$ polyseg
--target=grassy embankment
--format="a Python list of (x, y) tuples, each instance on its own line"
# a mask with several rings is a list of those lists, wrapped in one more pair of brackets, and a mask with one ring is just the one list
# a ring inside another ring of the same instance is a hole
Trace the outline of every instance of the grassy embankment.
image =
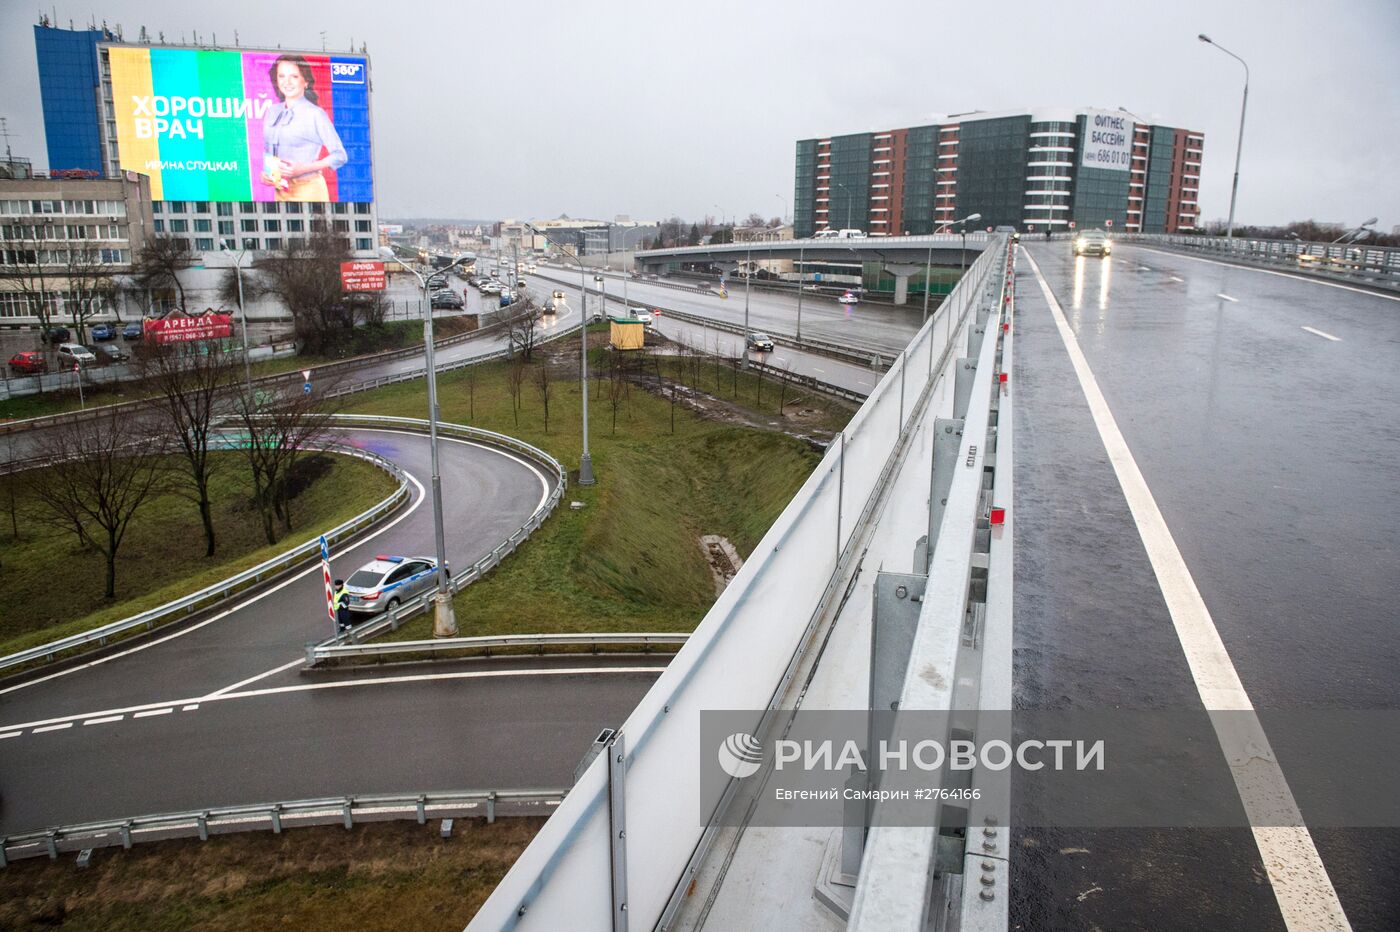
[[(647, 377), (625, 384), (614, 401), (605, 372), (610, 353), (597, 348), (590, 353), (591, 366), (604, 377), (590, 382), (590, 450), (598, 483), (589, 489), (572, 484), (561, 509), (494, 573), (458, 594), (456, 608), (462, 635), (594, 631), (671, 631), (692, 629), (714, 600), (714, 583), (698, 537), (715, 533), (729, 538), (745, 558), (820, 459), (809, 443), (781, 431), (810, 436), (838, 431), (852, 413), (849, 407), (789, 386), (783, 412), (777, 411), (781, 390), (772, 377), (739, 376), (708, 363), (686, 368), (674, 412), (667, 389), (654, 387), (654, 365), (648, 360)], [(438, 382), (443, 419), (504, 432), (540, 447), (575, 471), (582, 450), (576, 343), (549, 346), (551, 385), (549, 431), (545, 431), (538, 362), (527, 367), (517, 414), (508, 383), (508, 363), (492, 363), (444, 374)], [(348, 411), (422, 417), (426, 407), (424, 384), (414, 381), (355, 397)], [(405, 625), (394, 637), (409, 639), (432, 635), (426, 616)], [(681, 361), (662, 359), (662, 374), (681, 377)], [(600, 331), (592, 336), (594, 347), (607, 342)], [(583, 501), (582, 510), (570, 511), (568, 501)], [(705, 412), (693, 411), (686, 398), (704, 406)], [(696, 397), (693, 384), (714, 396)]]
[(182, 840), (97, 850), (88, 871), (74, 870), (72, 854), (52, 863), (45, 858), (16, 861), (0, 872), (0, 929), (34, 930), (58, 927), (75, 932), (147, 932), (196, 928), (210, 932), (281, 928), (319, 932), (413, 930), (460, 930), (467, 924), (542, 823), (543, 819), (503, 819), (489, 825), (482, 820), (457, 819), (454, 837), (440, 841), (436, 824), (378, 823), (356, 826), (350, 833), (338, 826), (219, 836), (208, 841)]
[[(3, 567), (6, 596), (0, 607), (0, 656), (85, 630), (150, 609), (273, 557), (362, 512), (392, 493), (394, 479), (368, 462), (337, 456), (292, 501), (293, 530), (273, 545), (267, 544), (257, 512), (251, 504), (251, 481), (241, 453), (217, 453), (221, 466), (210, 486), (218, 548), (215, 556), (205, 559), (203, 531), (194, 504), (175, 492), (163, 494), (138, 511), (117, 554), (117, 599), (104, 599), (105, 559), (99, 551), (79, 549), (72, 529), (56, 526), (25, 486), (25, 472), (0, 479), (0, 563)], [(20, 536), (15, 539), (11, 519), (11, 491)]]

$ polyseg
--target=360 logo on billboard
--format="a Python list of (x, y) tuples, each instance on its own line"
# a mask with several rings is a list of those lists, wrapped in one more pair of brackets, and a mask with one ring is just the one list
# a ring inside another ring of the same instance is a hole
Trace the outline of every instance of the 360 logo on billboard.
[(150, 175), (153, 200), (373, 202), (367, 67), (364, 57), (278, 51), (231, 51), (112, 46), (109, 53), (120, 168)]

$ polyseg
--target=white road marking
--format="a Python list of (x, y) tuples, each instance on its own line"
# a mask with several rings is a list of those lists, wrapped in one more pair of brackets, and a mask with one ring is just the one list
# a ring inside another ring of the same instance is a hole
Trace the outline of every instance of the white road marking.
[(149, 710), (134, 713), (133, 718), (141, 718), (157, 716), (169, 714), (174, 711), (173, 707), (168, 707)]
[(817, 373), (824, 374), (826, 374), (824, 370), (816, 367), (812, 367), (813, 371)]
[(1146, 266), (1138, 266), (1137, 270), (1145, 272), (1151, 271), (1151, 268)]
[(1215, 296), (1234, 303), (1238, 303), (1238, 299), (1232, 297), (1226, 294), (1222, 293), (1217, 293)]
[(74, 725), (72, 721), (68, 721), (60, 724), (51, 725), (32, 729), (32, 734), (38, 734), (70, 728)]
[(252, 690), (222, 695), (219, 700), (251, 698), (280, 694), (373, 685), (383, 685), (461, 679), (481, 679), (529, 675), (541, 676), (584, 675), (603, 673), (662, 673), (666, 667), (649, 667), (551, 668), (524, 671), (516, 670), (486, 670), (355, 679)]
[(90, 711), (80, 714), (2, 726), (17, 735), (25, 729), (36, 731), (72, 726), (73, 722), (102, 716), (131, 714), (135, 717), (145, 717), (140, 713), (152, 711), (156, 714), (172, 711), (174, 706), (184, 703), (203, 703), (256, 697), (281, 693), (384, 683), (398, 683), (435, 680), (565, 675), (591, 675), (621, 673), (660, 673), (666, 667), (621, 667), (607, 666), (592, 668), (554, 668), (499, 670), (457, 671), (452, 673), (411, 675), (381, 678), (364, 677), (352, 680), (236, 692), (114, 709)]
[(1224, 267), (1278, 276), (1329, 287), (1337, 288), (1373, 297), (1394, 301), (1400, 301), (1400, 296), (1384, 294), (1353, 286), (1306, 276), (1246, 265), (1223, 262), (1183, 253), (1157, 249), (1148, 246), (1138, 245), (1139, 248), (1165, 255), (1177, 257)]
[(118, 714), (89, 719), (83, 721), (84, 726), (104, 724), (123, 720), (126, 716)]
[(182, 711), (193, 711), (199, 709), (199, 704), (197, 703), (185, 704), (187, 705), (182, 706)]
[(11, 732), (0, 733), (0, 740), (11, 738), (18, 737), (23, 733), (20, 731), (9, 731)]
[(1341, 338), (1335, 336), (1308, 326), (1303, 326), (1301, 329), (1330, 341), (1340, 342)]
[[(0, 690), (1, 695), (104, 664), (186, 635), (224, 618), (292, 584), (304, 576), (321, 571), (319, 561), (313, 561), (305, 570), (276, 585), (209, 618), (154, 640), (142, 643), (125, 650), (38, 678), (20, 683)], [(421, 506), (425, 498), (425, 491), (421, 483), (411, 474), (405, 473), (418, 492), (417, 500), (400, 516), (366, 537), (360, 538), (349, 548), (332, 555), (333, 559), (365, 544), (389, 530), (408, 517)]]
[(1184, 279), (1178, 276), (1173, 275), (1169, 277), (1172, 281), (1180, 283), (1185, 281)]
[(249, 684), (303, 664), (305, 660), (303, 656), (267, 671), (222, 688), (201, 698), (207, 700), (212, 700)]
[[(1192, 576), (1101, 391), (1075, 335), (1035, 261), (1027, 256), (1066, 348), (1087, 403), (1146, 550), (1204, 707), (1208, 710), (1252, 711), (1253, 707)], [(1286, 925), (1292, 930), (1350, 929), (1341, 904), (1257, 716), (1212, 717), (1217, 738), (1251, 824), (1256, 844)]]

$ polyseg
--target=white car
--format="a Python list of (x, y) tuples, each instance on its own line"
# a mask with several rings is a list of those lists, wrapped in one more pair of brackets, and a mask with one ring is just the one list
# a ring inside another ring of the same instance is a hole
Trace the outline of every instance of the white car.
[(527, 267), (527, 273), (535, 273), (537, 270), (537, 266), (534, 264), (529, 264)]
[(436, 560), (429, 557), (411, 557), (380, 555), (350, 576), (345, 587), (349, 595), (348, 607), (352, 612), (373, 613), (393, 609), (431, 588), (436, 581)]
[(650, 326), (654, 323), (654, 317), (651, 311), (641, 307), (637, 307), (629, 309), (631, 318), (640, 321), (645, 325)]
[(71, 343), (63, 343), (58, 346), (56, 353), (59, 364), (70, 368), (76, 365), (86, 366), (96, 364), (98, 358), (83, 345)]
[(838, 297), (838, 301), (843, 304), (850, 305), (854, 305), (858, 303), (858, 296), (852, 292), (848, 291)]

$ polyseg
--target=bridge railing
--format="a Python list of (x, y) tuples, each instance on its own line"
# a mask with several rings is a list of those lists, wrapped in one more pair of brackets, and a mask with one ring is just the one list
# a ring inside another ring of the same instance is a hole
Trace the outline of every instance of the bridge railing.
[(1124, 241), (1196, 252), (1229, 260), (1288, 270), (1312, 276), (1348, 281), (1400, 291), (1400, 248), (1369, 246), (1362, 243), (1325, 243), (1296, 240), (1275, 240), (1177, 234), (1128, 234), (1115, 237)]
[[(620, 729), (613, 745), (597, 758), (476, 916), (474, 929), (610, 928), (623, 910), (623, 924), (649, 929), (667, 920), (693, 878), (698, 857), (714, 834), (721, 799), (702, 796), (699, 724), (702, 710), (750, 710), (772, 708), (795, 674), (801, 649), (823, 613), (840, 597), (839, 584), (859, 548), (862, 532), (914, 426), (916, 406), (931, 390), (973, 308), (985, 300), (1006, 255), (1002, 236), (994, 249), (985, 250), (935, 317), (928, 321), (841, 434), (681, 650)], [(625, 831), (614, 830), (625, 818)]]

